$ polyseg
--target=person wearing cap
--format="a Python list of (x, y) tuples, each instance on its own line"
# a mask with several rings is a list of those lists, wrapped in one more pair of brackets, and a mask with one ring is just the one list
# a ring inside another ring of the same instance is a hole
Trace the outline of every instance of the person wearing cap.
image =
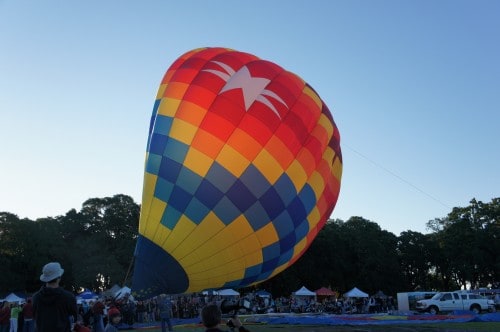
[(63, 289), (59, 284), (64, 271), (58, 262), (52, 262), (47, 264), (43, 267), (40, 279), (44, 284), (38, 292), (33, 295), (33, 308), (36, 330), (38, 332), (71, 332), (72, 328), (72, 322), (75, 322), (77, 317), (77, 305), (75, 296), (71, 293)]
[(161, 326), (161, 330), (162, 332), (166, 332), (168, 326), (168, 331), (173, 331), (173, 327), (172, 324), (171, 319), (173, 316), (171, 299), (164, 294), (163, 293), (160, 297), (159, 306), (160, 312)]
[[(201, 314), (202, 323), (206, 328), (205, 332), (224, 332), (220, 329), (220, 325), (222, 321), (222, 314), (221, 310), (218, 305), (214, 304), (209, 304), (202, 309)], [(231, 330), (235, 329), (240, 332), (251, 332), (243, 326), (240, 320), (237, 316), (235, 316), (227, 321), (227, 325), (231, 327)]]
[(115, 307), (111, 307), (108, 311), (108, 322), (104, 331), (107, 332), (118, 332), (118, 325), (120, 324), (121, 318), (121, 314), (119, 310)]

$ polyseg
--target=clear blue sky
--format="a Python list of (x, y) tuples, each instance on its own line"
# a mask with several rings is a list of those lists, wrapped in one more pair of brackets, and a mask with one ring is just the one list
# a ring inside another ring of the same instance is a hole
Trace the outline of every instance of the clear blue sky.
[(124, 193), (140, 203), (148, 125), (158, 85), (168, 66), (181, 54), (191, 49), (206, 46), (222, 46), (252, 53), (298, 74), (313, 86), (330, 108), (341, 133), (344, 167), (340, 197), (332, 217), (346, 220), (352, 216), (361, 216), (398, 235), (405, 230), (424, 232), (427, 220), (446, 216), (454, 206), (467, 206), (471, 198), (487, 201), (500, 195), (500, 0), (448, 1), (267, 1), (50, 1), (0, 0), (0, 210), (31, 218), (62, 215), (72, 208), (79, 210), (86, 199)]

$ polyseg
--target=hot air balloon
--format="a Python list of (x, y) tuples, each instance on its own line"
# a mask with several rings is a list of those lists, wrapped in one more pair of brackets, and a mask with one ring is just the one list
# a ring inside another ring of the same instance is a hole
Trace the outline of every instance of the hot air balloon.
[(164, 76), (158, 91), (151, 119), (146, 155), (143, 194), (132, 284), (132, 290), (137, 298), (147, 298), (161, 293), (174, 294), (197, 292), (205, 289), (236, 288), (257, 284), (276, 275), (294, 263), (308, 248), (331, 214), (339, 195), (342, 166), (339, 132), (327, 107), (315, 91), (298, 76), (269, 61), (263, 60), (251, 54), (224, 48), (202, 48), (187, 52), (174, 62)]

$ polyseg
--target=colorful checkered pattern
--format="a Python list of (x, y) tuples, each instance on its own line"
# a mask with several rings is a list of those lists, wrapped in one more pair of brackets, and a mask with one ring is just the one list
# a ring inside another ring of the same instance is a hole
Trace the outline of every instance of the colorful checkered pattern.
[[(137, 246), (133, 289), (144, 294), (193, 292), (211, 288), (248, 286), (268, 279), (294, 263), (307, 249), (330, 215), (338, 198), (342, 168), (339, 132), (327, 107), (312, 88), (297, 76), (272, 63), (249, 54), (221, 48), (204, 48), (188, 52), (175, 61), (166, 73), (160, 86), (152, 115), (146, 158), (143, 197), (139, 229), (140, 239)], [(162, 275), (168, 276), (169, 281), (162, 280)]]

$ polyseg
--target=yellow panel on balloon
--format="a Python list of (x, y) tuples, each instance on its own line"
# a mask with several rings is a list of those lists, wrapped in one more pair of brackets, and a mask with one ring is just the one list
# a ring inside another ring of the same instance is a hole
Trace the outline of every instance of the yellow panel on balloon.
[(213, 163), (213, 159), (199, 151), (194, 148), (189, 148), (188, 152), (184, 161), (184, 165), (192, 171), (202, 177), (205, 177), (208, 171)]
[(165, 90), (167, 86), (167, 84), (161, 84), (158, 90), (156, 98), (157, 100), (162, 98), (164, 95)]
[(184, 215), (182, 215), (166, 241), (168, 240), (168, 242), (164, 242), (162, 246), (164, 248), (171, 252), (188, 238), (193, 231), (197, 225)]
[(171, 129), (169, 133), (170, 137), (175, 139), (188, 145), (191, 143), (197, 130), (197, 127), (185, 121), (175, 118), (174, 118)]
[(158, 114), (171, 117), (174, 117), (177, 109), (181, 101), (177, 99), (167, 98), (163, 98), (160, 103), (158, 110)]
[(245, 255), (245, 266), (248, 267), (260, 264), (262, 264), (263, 261), (262, 250), (258, 250)]
[(332, 166), (332, 172), (335, 177), (338, 181), (340, 181), (342, 173), (342, 170), (343, 166), (339, 158), (336, 158)]
[(292, 260), (296, 257), (301, 254), (304, 249), (306, 248), (307, 242), (307, 237), (305, 237), (295, 245), (294, 250), (293, 256)]
[(302, 166), (299, 161), (296, 160), (295, 159), (286, 171), (289, 177), (292, 181), (297, 192), (300, 192), (307, 180), (307, 176)]
[(211, 210), (207, 216), (194, 230), (187, 239), (178, 246), (171, 254), (181, 260), (189, 254), (208, 241), (212, 241), (212, 237), (219, 233), (225, 226), (215, 214)]
[(329, 165), (331, 165), (335, 156), (335, 151), (329, 147), (327, 147), (324, 152), (322, 156), (322, 159), (326, 161)]
[(325, 184), (323, 177), (316, 171), (314, 171), (311, 175), (307, 182), (308, 182), (315, 194), (315, 197), (318, 198), (320, 197), (324, 190)]
[[(151, 220), (153, 218), (159, 218), (156, 220), (161, 220), (162, 215), (164, 210), (166, 206), (166, 203), (156, 198), (153, 198), (149, 215), (149, 219)], [(153, 240), (156, 230), (158, 224), (153, 224), (149, 223), (149, 224), (144, 230), (144, 234), (141, 234)]]
[(287, 268), (289, 265), (290, 264), (286, 263), (284, 264), (283, 264), (275, 269), (272, 273), (270, 277), (271, 278), (276, 275), (278, 274)]
[[(246, 218), (242, 215), (241, 215), (215, 235), (215, 237), (211, 240), (215, 243), (225, 243), (228, 247), (232, 244), (240, 241), (244, 238), (253, 233), (253, 230), (250, 226)], [(210, 255), (207, 251), (207, 256)], [(205, 248), (208, 250), (210, 248)]]
[(272, 156), (267, 150), (263, 149), (257, 156), (253, 162), (253, 163), (259, 170), (266, 179), (273, 185), (277, 180), (283, 173), (283, 170), (280, 165)]
[(157, 176), (146, 172), (144, 174), (144, 182), (142, 200), (141, 212), (139, 226), (139, 234), (143, 234), (146, 227), (148, 223), (147, 222), (150, 213), (152, 201), (153, 200), (155, 185), (156, 187)]
[(317, 225), (321, 218), (321, 215), (317, 207), (315, 207), (309, 214), (307, 218), (307, 219), (309, 226), (309, 230), (313, 229)]
[(320, 116), (318, 123), (326, 130), (329, 138), (332, 137), (334, 129), (332, 124), (330, 120), (326, 115), (322, 113)]
[(154, 242), (163, 247), (164, 242), (165, 244), (165, 239), (167, 239), (171, 233), (171, 230), (161, 224), (158, 224), (156, 232), (153, 239), (152, 238), (153, 242)]
[(271, 222), (257, 231), (256, 234), (258, 238), (262, 248), (266, 247), (274, 243), (278, 242), (279, 237), (273, 224)]
[(216, 160), (225, 168), (236, 177), (240, 177), (242, 173), (243, 173), (250, 163), (244, 156), (239, 153), (229, 145), (225, 145), (220, 152)]

